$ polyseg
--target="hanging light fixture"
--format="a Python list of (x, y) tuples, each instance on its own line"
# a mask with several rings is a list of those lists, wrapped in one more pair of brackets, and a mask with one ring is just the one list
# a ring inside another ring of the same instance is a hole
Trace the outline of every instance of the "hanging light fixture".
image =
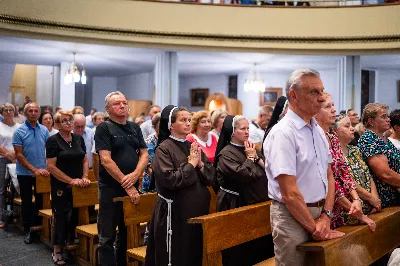
[(82, 84), (86, 84), (86, 71), (85, 71), (83, 63), (81, 63), (82, 67), (82, 78), (75, 59), (76, 54), (75, 52), (73, 53), (74, 57), (74, 61), (69, 64), (68, 69), (65, 73), (64, 79), (64, 83), (67, 85), (73, 82), (76, 83), (80, 82), (80, 80)]
[(250, 72), (249, 71), (248, 79), (245, 80), (244, 87), (244, 91), (247, 92), (265, 92), (265, 85), (264, 81), (261, 77), (259, 71), (258, 73), (257, 64), (254, 64), (254, 65)]

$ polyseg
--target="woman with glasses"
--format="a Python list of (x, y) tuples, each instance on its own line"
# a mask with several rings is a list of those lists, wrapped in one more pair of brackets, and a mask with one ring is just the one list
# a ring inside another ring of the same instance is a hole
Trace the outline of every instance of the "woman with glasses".
[(89, 170), (85, 144), (83, 138), (75, 134), (71, 133), (74, 125), (73, 116), (71, 112), (62, 110), (55, 114), (54, 121), (59, 127), (59, 132), (48, 139), (46, 143), (46, 158), (47, 168), (51, 175), (50, 181), (51, 183), (51, 190), (53, 218), (53, 239), (52, 239), (54, 251), (52, 255), (52, 259), (55, 265), (66, 265), (63, 255), (63, 247), (74, 241), (74, 233), (77, 222), (77, 210), (72, 207), (72, 186), (86, 187), (91, 183), (87, 178)]
[(39, 118), (39, 123), (43, 125), (47, 128), (49, 132), (49, 136), (52, 136), (58, 133), (60, 131), (53, 127), (54, 125), (53, 115), (49, 112), (43, 112)]
[(400, 152), (384, 134), (390, 127), (390, 119), (388, 115), (388, 108), (386, 105), (375, 103), (370, 103), (364, 108), (362, 116), (362, 121), (367, 130), (364, 133), (360, 138), (358, 142), (358, 146), (362, 155), (368, 166), (376, 185), (379, 196), (382, 202), (382, 208), (399, 204), (399, 194), (398, 189), (400, 186)]
[(16, 159), (12, 142), (12, 138), (14, 131), (18, 128), (20, 124), (14, 122), (13, 119), (15, 110), (12, 104), (7, 103), (2, 105), (0, 111), (4, 119), (0, 123), (0, 228), (4, 228), (4, 224), (2, 220), (2, 213), (5, 208), (5, 194), (7, 183), (5, 177), (6, 169), (6, 165), (10, 163), (15, 163)]

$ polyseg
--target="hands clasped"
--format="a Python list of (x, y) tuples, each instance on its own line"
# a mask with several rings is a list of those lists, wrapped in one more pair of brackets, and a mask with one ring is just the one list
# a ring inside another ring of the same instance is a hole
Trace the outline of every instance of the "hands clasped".
[(203, 164), (201, 160), (201, 149), (199, 145), (195, 142), (191, 143), (190, 154), (188, 157), (188, 163), (192, 164), (194, 166), (192, 167), (197, 167), (202, 168)]

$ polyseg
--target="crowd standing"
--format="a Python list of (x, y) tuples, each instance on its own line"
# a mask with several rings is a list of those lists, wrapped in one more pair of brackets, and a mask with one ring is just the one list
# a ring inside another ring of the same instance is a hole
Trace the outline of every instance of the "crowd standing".
[[(154, 104), (148, 110), (148, 117), (140, 116), (133, 122), (129, 121), (129, 109), (127, 100), (121, 92), (112, 92), (105, 97), (105, 114), (92, 109), (86, 118), (82, 107), (76, 106), (70, 111), (59, 108), (53, 117), (52, 107), (42, 110), (35, 102), (27, 102), (23, 108), (23, 115), (19, 114), (19, 108), (8, 103), (1, 106), (0, 139), (0, 210), (5, 210), (6, 166), (15, 162), (22, 203), (22, 217), (25, 234), (24, 243), (29, 244), (35, 240), (30, 228), (41, 223), (37, 213), (41, 203), (35, 189), (35, 179), (37, 175), (50, 176), (53, 219), (53, 247), (52, 260), (57, 266), (68, 263), (62, 248), (74, 241), (74, 229), (77, 223), (77, 210), (72, 207), (72, 186), (85, 187), (89, 185), (88, 172), (92, 165), (92, 153), (98, 154), (100, 159), (98, 183), (99, 189), (98, 233), (99, 237), (98, 257), (101, 265), (126, 265), (127, 231), (121, 202), (112, 202), (115, 197), (128, 196), (134, 204), (140, 203), (140, 194), (156, 191), (158, 196), (145, 236), (147, 247), (145, 265), (202, 265), (202, 236), (201, 227), (187, 224), (187, 219), (208, 214), (212, 192), (217, 195), (217, 211), (224, 211), (265, 201), (272, 200), (270, 212), (272, 234), (223, 251), (223, 265), (252, 265), (273, 255), (278, 266), (304, 264), (304, 254), (296, 250), (296, 246), (311, 239), (318, 241), (341, 237), (345, 234), (335, 229), (344, 225), (365, 224), (374, 232), (377, 225), (367, 216), (399, 203), (400, 171), (400, 110), (389, 111), (387, 105), (375, 103), (366, 105), (360, 118), (354, 109), (342, 111), (338, 116), (332, 98), (326, 93), (318, 72), (310, 69), (299, 69), (292, 73), (286, 82), (286, 95), (279, 98), (274, 108), (270, 106), (261, 107), (256, 118), (250, 121), (241, 115), (231, 115), (225, 110), (189, 112), (186, 108), (170, 105), (162, 109)], [(5, 226), (0, 219), (0, 228)]]

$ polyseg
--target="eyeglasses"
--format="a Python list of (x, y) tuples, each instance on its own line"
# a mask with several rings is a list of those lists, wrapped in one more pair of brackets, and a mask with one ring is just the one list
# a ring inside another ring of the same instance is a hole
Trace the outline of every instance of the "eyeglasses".
[(85, 126), (81, 125), (82, 126), (77, 125), (73, 126), (78, 129), (83, 128), (85, 128)]
[(72, 123), (75, 121), (72, 119), (65, 119), (60, 122), (63, 124)]
[(8, 113), (12, 113), (15, 111), (12, 109), (3, 109), (3, 112)]

